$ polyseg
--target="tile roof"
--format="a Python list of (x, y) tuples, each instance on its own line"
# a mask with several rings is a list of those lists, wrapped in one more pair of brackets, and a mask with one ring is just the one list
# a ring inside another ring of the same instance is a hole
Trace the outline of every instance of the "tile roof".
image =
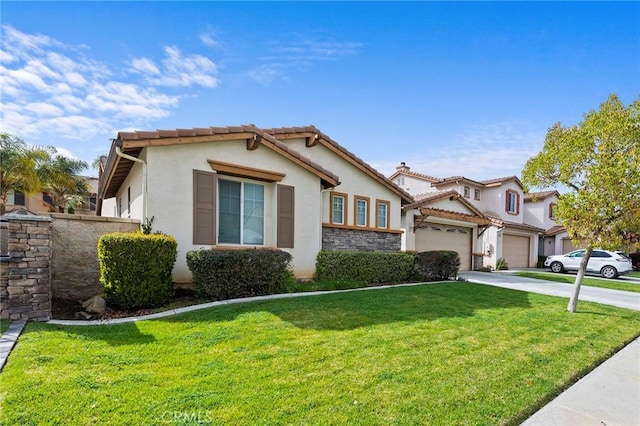
[(437, 182), (441, 180), (441, 178), (439, 178), (432, 176), (416, 172), (409, 170), (398, 170), (392, 174), (389, 178), (391, 180), (401, 175), (403, 175), (415, 177), (419, 179), (424, 180), (431, 182)]
[(287, 127), (264, 129), (263, 130), (277, 138), (281, 135), (298, 134), (304, 134), (309, 133), (319, 136), (320, 143), (325, 143), (333, 147), (336, 152), (348, 160), (353, 162), (372, 177), (376, 179), (400, 196), (404, 203), (413, 202), (413, 197), (407, 192), (401, 188), (381, 173), (350, 151), (312, 125), (297, 127)]
[(492, 178), (494, 179), (485, 180), (481, 181), (482, 184), (486, 186), (492, 186), (505, 183), (512, 181), (516, 181), (521, 187), (524, 187), (522, 183), (518, 177), (516, 176), (506, 176), (508, 177)]
[(534, 201), (543, 200), (548, 197), (554, 195), (558, 196), (560, 195), (558, 191), (556, 190), (552, 190), (548, 191), (529, 193), (525, 193), (524, 196), (524, 201)]
[(433, 186), (438, 186), (454, 182), (460, 181), (464, 181), (480, 186), (485, 185), (481, 182), (470, 179), (463, 176), (451, 176), (449, 177), (443, 178), (433, 183)]

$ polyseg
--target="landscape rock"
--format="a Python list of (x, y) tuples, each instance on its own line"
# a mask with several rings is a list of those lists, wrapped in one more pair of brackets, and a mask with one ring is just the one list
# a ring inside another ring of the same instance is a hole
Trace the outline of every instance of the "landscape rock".
[(91, 313), (102, 314), (106, 311), (107, 307), (106, 301), (102, 297), (101, 295), (97, 295), (85, 301), (82, 305), (83, 308), (86, 312)]

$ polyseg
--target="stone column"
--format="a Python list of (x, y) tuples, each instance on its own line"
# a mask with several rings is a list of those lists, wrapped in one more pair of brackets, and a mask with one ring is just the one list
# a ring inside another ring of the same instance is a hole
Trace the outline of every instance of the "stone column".
[(12, 320), (25, 320), (48, 321), (51, 316), (51, 270), (50, 266), (51, 246), (51, 218), (45, 217), (10, 213), (4, 216), (8, 223), (8, 260), (6, 255), (0, 266), (3, 270), (0, 276), (2, 302), (0, 306), (0, 318)]

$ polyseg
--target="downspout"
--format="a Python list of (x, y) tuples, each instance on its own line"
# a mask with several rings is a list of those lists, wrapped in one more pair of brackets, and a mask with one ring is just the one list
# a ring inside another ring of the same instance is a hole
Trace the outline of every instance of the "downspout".
[(123, 153), (120, 146), (115, 146), (115, 151), (118, 156), (128, 160), (142, 164), (143, 170), (142, 192), (143, 200), (143, 216), (142, 221), (143, 225), (148, 218), (147, 211), (147, 165), (145, 161), (127, 154)]

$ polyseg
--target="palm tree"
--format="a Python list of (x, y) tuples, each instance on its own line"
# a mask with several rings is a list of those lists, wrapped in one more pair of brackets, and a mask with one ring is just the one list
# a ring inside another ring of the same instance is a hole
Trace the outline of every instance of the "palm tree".
[(5, 133), (0, 133), (0, 215), (5, 213), (7, 197), (9, 191), (20, 192), (27, 194), (37, 192), (42, 185), (39, 173), (40, 168), (50, 159), (50, 154), (56, 151), (52, 148), (38, 148), (28, 147), (24, 141), (18, 137)]
[(59, 155), (57, 155), (53, 160), (43, 166), (42, 170), (43, 190), (49, 193), (53, 201), (54, 207), (63, 213), (67, 207), (76, 208), (84, 204), (84, 196), (91, 191), (88, 182), (78, 174), (87, 168), (87, 163), (81, 160), (75, 160)]

